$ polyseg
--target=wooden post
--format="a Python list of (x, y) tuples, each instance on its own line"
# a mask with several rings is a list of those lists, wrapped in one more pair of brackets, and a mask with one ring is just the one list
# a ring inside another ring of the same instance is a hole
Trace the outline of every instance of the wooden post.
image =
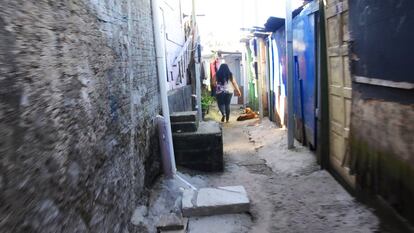
[(286, 44), (287, 64), (286, 62), (287, 68), (287, 78), (288, 110), (288, 149), (294, 149), (294, 130), (293, 107), (293, 69), (294, 65), (293, 58), (293, 38), (292, 23), (292, 19), (291, 0), (286, 0), (286, 18), (285, 22), (286, 34)]

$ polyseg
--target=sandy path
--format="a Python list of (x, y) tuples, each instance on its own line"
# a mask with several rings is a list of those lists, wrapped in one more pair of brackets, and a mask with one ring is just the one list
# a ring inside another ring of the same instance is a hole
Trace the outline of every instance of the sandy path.
[(305, 148), (298, 146), (292, 151), (286, 149), (286, 130), (279, 129), (266, 119), (260, 125), (256, 119), (244, 122), (236, 122), (234, 118), (230, 124), (223, 124), (225, 163), (225, 172), (218, 174), (208, 174), (190, 175), (194, 172), (187, 173), (187, 178), (197, 186), (210, 186), (243, 185), (246, 189), (252, 204), (250, 214), (216, 216), (190, 219), (189, 233), (266, 232), (374, 232), (378, 229), (379, 221), (370, 209), (355, 200), (325, 171), (321, 171), (316, 163), (315, 156)]

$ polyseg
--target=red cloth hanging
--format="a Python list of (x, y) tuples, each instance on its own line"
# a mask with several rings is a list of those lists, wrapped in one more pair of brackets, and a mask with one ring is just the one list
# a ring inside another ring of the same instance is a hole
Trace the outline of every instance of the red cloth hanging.
[(215, 58), (210, 64), (210, 79), (211, 95), (214, 96), (215, 96), (215, 80), (216, 82), (215, 76), (219, 67), (220, 63), (218, 58)]

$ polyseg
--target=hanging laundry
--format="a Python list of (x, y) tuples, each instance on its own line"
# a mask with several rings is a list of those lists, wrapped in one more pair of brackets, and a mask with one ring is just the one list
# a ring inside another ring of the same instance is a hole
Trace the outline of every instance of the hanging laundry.
[(215, 96), (215, 87), (214, 89), (215, 83), (215, 76), (218, 69), (220, 65), (220, 62), (218, 58), (215, 58), (210, 64), (210, 80), (211, 92), (211, 96)]

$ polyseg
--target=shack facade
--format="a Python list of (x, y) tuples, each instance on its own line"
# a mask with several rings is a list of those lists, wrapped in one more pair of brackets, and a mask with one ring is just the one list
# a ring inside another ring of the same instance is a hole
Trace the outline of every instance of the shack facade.
[[(293, 53), (294, 57), (293, 94), (293, 120), (295, 124), (294, 134), (295, 138), (312, 149), (316, 149), (318, 159), (323, 168), (327, 169), (352, 192), (363, 197), (374, 197), (381, 202), (394, 208), (397, 213), (414, 222), (414, 203), (411, 199), (414, 195), (414, 145), (413, 141), (414, 129), (412, 122), (414, 118), (414, 80), (411, 74), (414, 34), (411, 29), (414, 24), (414, 1), (401, 1), (397, 4), (389, 1), (364, 1), (328, 0), (326, 1), (308, 1), (301, 7), (293, 12)], [(258, 28), (247, 41), (244, 55), (249, 83), (249, 105), (260, 110), (279, 126), (284, 127), (287, 121), (287, 88), (285, 23), (283, 18), (270, 17), (266, 23), (264, 29)], [(258, 36), (257, 32), (270, 34), (266, 36)], [(384, 33), (384, 27), (392, 30)]]

